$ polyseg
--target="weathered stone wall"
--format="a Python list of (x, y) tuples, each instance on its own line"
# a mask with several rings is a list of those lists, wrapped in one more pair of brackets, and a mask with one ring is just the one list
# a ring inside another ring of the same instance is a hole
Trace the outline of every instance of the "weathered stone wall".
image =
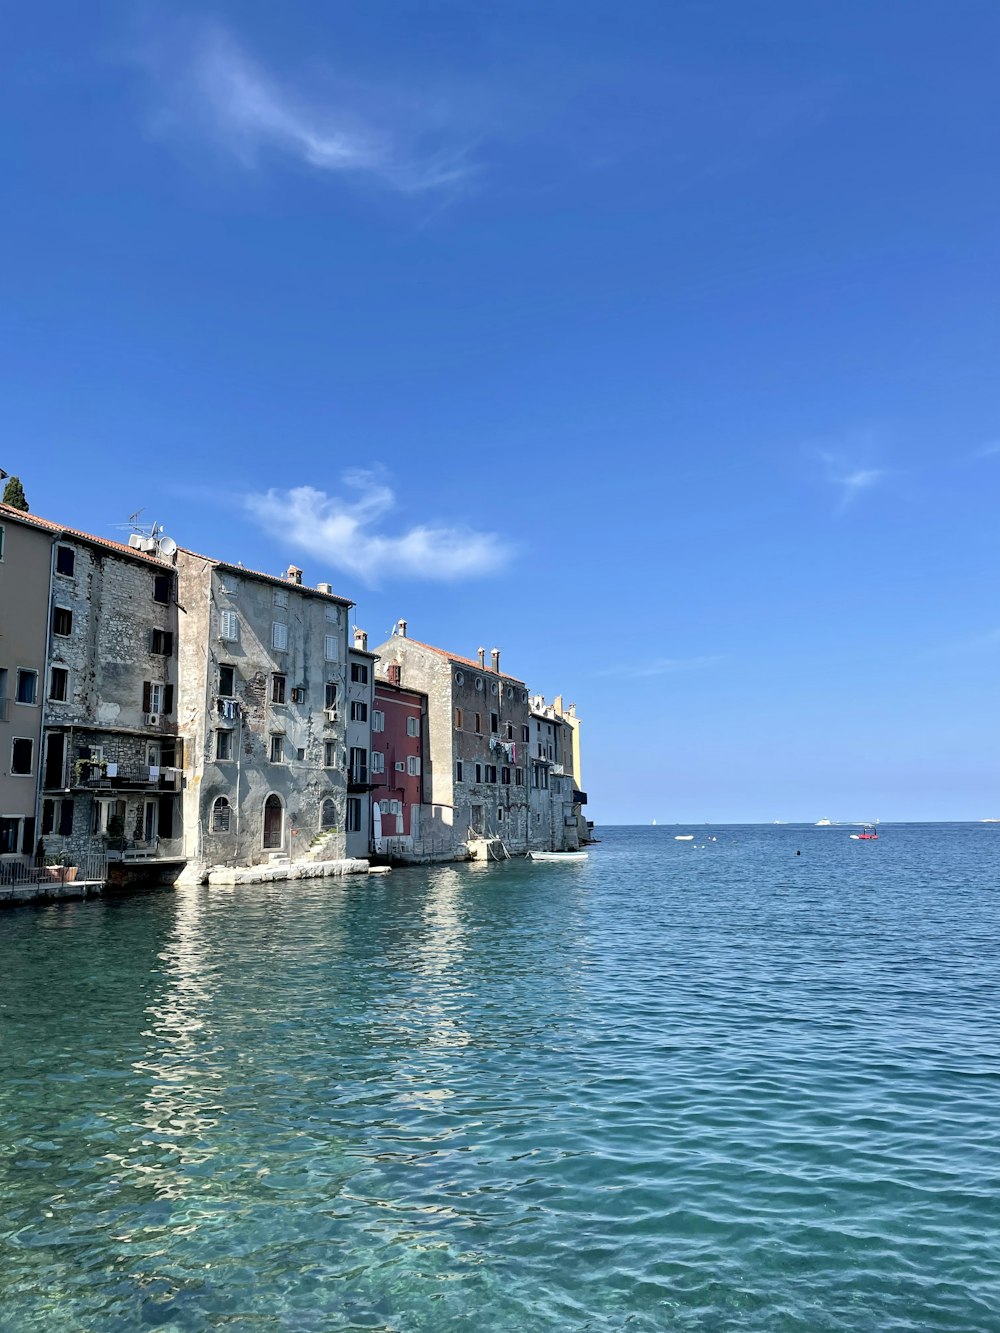
[[(346, 699), (347, 607), (338, 601), (285, 581), (268, 580), (179, 551), (182, 602), (187, 612), (182, 650), (183, 682), (180, 722), (187, 744), (188, 779), (185, 806), (186, 849), (193, 878), (214, 864), (258, 864), (282, 855), (302, 861), (321, 840), (328, 858), (346, 856), (345, 708), (339, 707), (336, 723), (325, 716), (326, 680), (337, 681), (339, 700)], [(265, 844), (265, 802), (277, 796), (281, 811), (272, 846)], [(220, 691), (220, 666), (232, 666), (235, 678), (230, 717)], [(229, 802), (229, 829), (213, 832), (213, 807), (220, 796)], [(272, 628), (276, 621), (287, 626), (286, 649), (274, 648)], [(222, 639), (224, 612), (237, 616), (237, 637)], [(219, 759), (218, 732), (231, 734), (231, 758)], [(325, 636), (337, 637), (336, 661), (325, 660)], [(284, 676), (284, 703), (274, 698), (274, 676)], [(272, 737), (281, 736), (282, 759), (272, 762)], [(334, 802), (328, 828), (323, 826), (324, 801)], [(276, 592), (287, 604), (276, 604)], [(292, 693), (303, 691), (301, 703)]]

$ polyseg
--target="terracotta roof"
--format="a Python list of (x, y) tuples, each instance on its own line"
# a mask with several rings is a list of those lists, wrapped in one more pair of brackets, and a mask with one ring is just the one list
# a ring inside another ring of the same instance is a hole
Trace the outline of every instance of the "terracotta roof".
[(22, 522), (30, 526), (34, 526), (49, 532), (81, 540), (158, 567), (171, 568), (170, 564), (133, 547), (72, 528), (4, 504), (0, 503), (0, 517)]
[(481, 671), (490, 675), (497, 675), (503, 679), (509, 680), (524, 687), (525, 681), (503, 672), (494, 672), (491, 667), (482, 665), (476, 660), (468, 658), (404, 636), (396, 636), (402, 638), (405, 642), (414, 644), (449, 660), (469, 667), (477, 671)]
[(268, 574), (184, 548), (178, 547), (181, 553), (207, 562), (218, 568), (226, 570), (235, 574), (260, 580), (302, 593), (307, 593), (325, 600), (334, 602), (346, 607), (353, 607), (355, 602), (336, 594), (327, 594), (312, 586), (294, 581), (282, 576)]

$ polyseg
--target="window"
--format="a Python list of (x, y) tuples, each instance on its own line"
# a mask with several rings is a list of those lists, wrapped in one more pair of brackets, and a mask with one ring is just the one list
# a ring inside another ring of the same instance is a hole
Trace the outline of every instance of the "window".
[(235, 668), (231, 665), (219, 665), (219, 695), (225, 697), (232, 697), (235, 693)]
[(324, 656), (326, 661), (337, 661), (339, 656), (338, 641), (338, 637), (333, 634), (326, 634), (324, 637)]
[(271, 675), (271, 689), (270, 700), (272, 704), (284, 704), (286, 695), (286, 676), (277, 672)]
[(60, 812), (58, 832), (60, 836), (67, 837), (72, 835), (73, 831), (74, 809), (74, 803), (72, 799), (63, 799), (60, 803)]
[(281, 734), (272, 734), (270, 740), (270, 763), (282, 763), (284, 755), (284, 736)]
[(415, 717), (408, 717), (406, 724), (407, 735), (411, 737), (417, 737), (420, 733), (420, 725), (419, 718)]
[(57, 606), (52, 609), (52, 629), (54, 634), (65, 637), (72, 634), (72, 611), (67, 608)]
[(455, 717), (455, 721), (454, 725), (456, 730), (462, 730), (463, 718), (462, 708), (456, 707), (454, 711)]
[(350, 747), (349, 772), (350, 781), (354, 783), (368, 783), (368, 754), (367, 749), (360, 747)]
[(337, 749), (336, 742), (328, 741), (324, 743), (324, 767), (333, 768), (337, 768)]
[(420, 772), (420, 761), (418, 757), (412, 755), (407, 757), (407, 772), (409, 776), (418, 776)]
[(305, 750), (302, 746), (296, 749), (296, 758), (298, 762), (304, 761), (305, 757)]
[(509, 767), (503, 766), (501, 769), (501, 784), (509, 786), (511, 781), (511, 772)]
[(173, 648), (173, 633), (162, 629), (154, 628), (151, 635), (151, 651), (156, 654), (160, 654), (168, 656), (172, 654)]
[(334, 606), (327, 605), (324, 610), (325, 620), (335, 625), (339, 623), (338, 609)]
[(350, 717), (352, 721), (367, 721), (368, 715), (368, 708), (367, 703), (360, 701), (352, 700), (350, 707)]
[(515, 786), (523, 786), (523, 769), (519, 767), (515, 769)]
[(373, 709), (371, 716), (371, 728), (372, 732), (384, 732), (385, 717), (384, 712), (378, 709)]
[(351, 662), (351, 679), (352, 683), (356, 683), (367, 684), (369, 679), (368, 666), (364, 663)]
[(514, 728), (512, 723), (508, 722), (505, 725), (504, 735), (506, 740), (512, 741), (514, 736)]
[(475, 715), (475, 731), (477, 735), (482, 735), (482, 718), (478, 711)]
[(482, 783), (482, 767), (481, 763), (475, 763), (475, 783)]
[(357, 797), (348, 797), (347, 801), (346, 816), (346, 828), (348, 832), (359, 832), (361, 829), (361, 800)]
[(287, 624), (279, 621), (272, 622), (272, 648), (276, 651), (282, 652), (287, 650), (288, 634)]
[(50, 701), (63, 702), (67, 701), (69, 674), (68, 669), (60, 667), (53, 666), (50, 675), (49, 697)]
[(239, 641), (239, 622), (237, 614), (232, 611), (222, 611), (220, 615), (220, 623), (219, 636), (221, 640)]
[(498, 693), (498, 683), (494, 680), (491, 684), (491, 694), (497, 697)]
[(275, 588), (273, 592), (273, 606), (281, 608), (287, 608), (288, 604), (288, 590), (281, 588)]
[(2, 817), (0, 821), (0, 854), (12, 854), (17, 852), (20, 823), (20, 818)]
[(74, 575), (75, 563), (75, 551), (70, 547), (59, 545), (56, 549), (56, 573), (61, 575), (70, 576)]
[(477, 691), (482, 692), (483, 688), (483, 681), (481, 677), (476, 677), (475, 682), (475, 687)]
[(220, 730), (216, 732), (216, 754), (215, 756), (217, 761), (230, 761), (233, 756), (233, 733), (229, 730)]
[(38, 675), (37, 671), (25, 669), (18, 669), (16, 680), (16, 702), (23, 704), (35, 704), (37, 700), (37, 689)]
[(331, 798), (327, 798), (322, 801), (320, 825), (322, 830), (330, 830), (336, 828), (336, 806), (335, 801)]
[(499, 733), (499, 718), (497, 713), (491, 711), (490, 718), (490, 724), (491, 734), (495, 735)]
[(464, 674), (461, 670), (457, 670), (454, 677), (456, 682), (460, 686), (464, 684)]
[(42, 838), (52, 833), (54, 829), (55, 819), (55, 801), (51, 799), (45, 799), (42, 803), (42, 811), (41, 834)]
[(231, 807), (229, 800), (223, 796), (219, 796), (213, 804), (210, 829), (212, 833), (228, 833), (230, 829)]
[(32, 771), (33, 751), (33, 740), (28, 738), (19, 738), (15, 737), (12, 742), (11, 764), (10, 771), (11, 775), (31, 775)]
[(464, 768), (463, 761), (457, 759), (456, 764), (456, 781), (461, 782), (463, 781)]
[(497, 781), (497, 769), (495, 765), (485, 765), (485, 779), (487, 783), (495, 784)]
[(169, 574), (158, 574), (153, 576), (153, 600), (161, 604), (168, 604), (171, 596), (173, 576)]
[(497, 816), (498, 822), (502, 822), (504, 817), (504, 811), (502, 807), (498, 807)]
[(372, 751), (371, 758), (371, 770), (373, 775), (378, 774), (383, 774), (385, 770), (385, 758), (384, 754), (378, 751)]
[(335, 709), (337, 705), (338, 695), (338, 683), (335, 681), (327, 681), (325, 685), (325, 707), (328, 709)]
[(291, 702), (294, 704), (304, 704), (306, 701), (306, 691), (304, 687), (294, 687), (291, 691)]
[(530, 740), (530, 730), (528, 725), (522, 725), (521, 732), (522, 742), (528, 743)]
[(148, 714), (173, 713), (174, 685), (146, 681), (143, 685), (143, 712)]

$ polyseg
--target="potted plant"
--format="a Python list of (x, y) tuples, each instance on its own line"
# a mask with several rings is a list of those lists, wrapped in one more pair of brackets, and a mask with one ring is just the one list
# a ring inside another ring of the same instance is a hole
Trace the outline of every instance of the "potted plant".
[(70, 865), (68, 854), (64, 850), (55, 858), (55, 862), (46, 866), (46, 873), (49, 880), (61, 883), (66, 883), (75, 881), (78, 871), (78, 866)]

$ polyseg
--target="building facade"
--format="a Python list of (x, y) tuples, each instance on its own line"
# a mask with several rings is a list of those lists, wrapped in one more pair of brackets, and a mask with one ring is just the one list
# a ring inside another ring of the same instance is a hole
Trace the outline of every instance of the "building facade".
[(179, 720), (188, 763), (184, 796), (186, 879), (202, 879), (211, 866), (342, 858), (346, 855), (347, 775), (345, 767), (349, 600), (334, 595), (329, 583), (310, 588), (302, 583), (302, 571), (292, 566), (284, 577), (269, 576), (181, 549), (176, 554), (180, 599), (186, 611), (181, 644), (181, 690)]
[(576, 850), (580, 844), (578, 821), (574, 811), (573, 734), (556, 706), (547, 704), (542, 696), (534, 696), (531, 703), (529, 759), (530, 772), (529, 791), (529, 845), (532, 850)]
[(46, 687), (46, 647), (48, 631), (50, 576), (53, 559), (54, 535), (50, 528), (19, 510), (0, 504), (0, 869), (6, 862), (29, 861), (34, 857), (37, 837), (37, 800), (42, 744), (42, 704)]
[(372, 821), (372, 788), (378, 781), (371, 764), (371, 749), (376, 655), (367, 651), (367, 634), (362, 630), (354, 629), (353, 644), (349, 651), (346, 684), (346, 759), (347, 781), (346, 818), (346, 844), (348, 856), (366, 857), (371, 849)]
[(408, 638), (406, 621), (400, 621), (393, 636), (378, 648), (380, 679), (389, 679), (389, 667), (399, 666), (399, 684), (427, 695), (427, 771), (425, 777), (425, 813), (421, 832), (456, 849), (473, 838), (500, 838), (513, 855), (528, 849), (528, 798), (526, 784), (529, 702), (525, 683), (500, 671), (498, 649), (492, 649), (489, 667), (482, 648), (473, 660)]
[(123, 856), (128, 850), (163, 859), (181, 856), (181, 772), (183, 760), (177, 727), (177, 607), (175, 571), (152, 537), (128, 546), (51, 525), (54, 534), (43, 733), (39, 832), (48, 853), (79, 864), (92, 854)]
[[(406, 689), (395, 682), (402, 676), (399, 664), (391, 664), (388, 670), (388, 678), (376, 680), (371, 744), (373, 780), (377, 784), (373, 793), (379, 805), (379, 825), (382, 847), (376, 841), (375, 850), (386, 854), (425, 853), (432, 851), (431, 834), (423, 832), (425, 749), (427, 734), (427, 696), (419, 691)], [(440, 839), (440, 851), (451, 851), (450, 842)]]

